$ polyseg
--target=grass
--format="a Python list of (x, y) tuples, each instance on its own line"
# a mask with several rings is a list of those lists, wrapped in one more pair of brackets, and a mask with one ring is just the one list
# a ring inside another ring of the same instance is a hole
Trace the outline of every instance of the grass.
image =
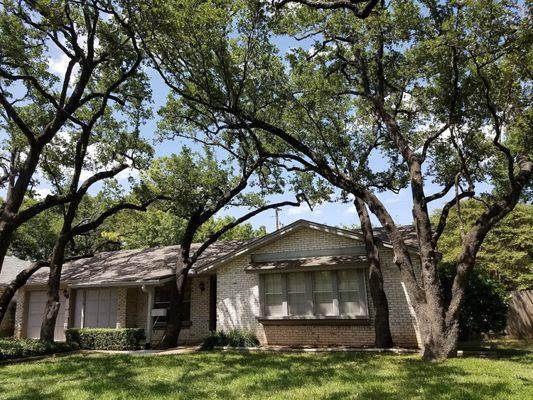
[(467, 357), (450, 360), (444, 363), (428, 364), (421, 361), (418, 356), (406, 356), (348, 353), (303, 354), (216, 352), (202, 352), (171, 356), (138, 356), (95, 354), (80, 354), (50, 358), (36, 362), (0, 365), (0, 399), (7, 399), (206, 399), (344, 399), (524, 399), (533, 398), (533, 356), (528, 354), (496, 359)]

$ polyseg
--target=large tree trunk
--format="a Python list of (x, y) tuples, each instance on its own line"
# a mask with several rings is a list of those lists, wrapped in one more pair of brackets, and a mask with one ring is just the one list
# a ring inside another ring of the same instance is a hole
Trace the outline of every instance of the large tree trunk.
[(354, 203), (360, 219), (362, 232), (369, 264), (369, 280), (370, 292), (375, 312), (374, 320), (375, 340), (374, 344), (376, 348), (392, 348), (393, 342), (390, 330), (388, 301), (383, 286), (383, 276), (381, 270), (378, 247), (375, 245), (372, 227), (365, 203), (357, 197)]
[(175, 347), (177, 346), (182, 327), (181, 312), (184, 303), (185, 287), (187, 282), (190, 266), (187, 266), (177, 273), (175, 284), (171, 285), (171, 292), (169, 309), (167, 315), (167, 322), (163, 338), (158, 346), (165, 349)]
[(51, 258), (49, 276), (47, 288), (47, 301), (40, 332), (40, 340), (48, 342), (54, 342), (54, 334), (57, 317), (60, 307), (60, 285), (62, 269), (64, 261), (64, 255), (66, 246), (68, 242), (68, 238), (62, 235), (58, 239), (53, 251)]
[(26, 284), (27, 280), (37, 271), (41, 268), (50, 264), (46, 261), (38, 261), (33, 263), (28, 267), (19, 273), (14, 280), (9, 283), (0, 297), (0, 325), (3, 320), (7, 311), (8, 307), (16, 292), (19, 289)]

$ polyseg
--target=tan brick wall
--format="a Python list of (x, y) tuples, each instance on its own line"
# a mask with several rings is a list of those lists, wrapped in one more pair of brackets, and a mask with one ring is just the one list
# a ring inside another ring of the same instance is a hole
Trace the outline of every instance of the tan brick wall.
[(117, 288), (117, 299), (116, 322), (116, 328), (118, 329), (126, 327), (127, 311), (126, 313), (127, 305), (127, 288)]
[[(315, 326), (303, 325), (262, 325), (256, 319), (260, 314), (259, 291), (259, 275), (252, 273), (246, 273), (244, 269), (250, 261), (250, 255), (245, 255), (220, 267), (217, 271), (217, 330), (248, 329), (255, 332), (262, 344), (281, 345), (314, 345), (325, 346), (334, 345), (357, 346), (373, 346), (374, 334), (372, 319), (374, 312), (371, 300), (368, 297), (370, 321), (369, 325), (338, 326), (326, 325)], [(381, 253), (384, 284), (389, 303), (391, 331), (395, 345), (403, 347), (417, 347), (415, 321), (402, 284), (399, 271), (392, 261), (392, 250), (381, 247)], [(256, 254), (300, 250), (328, 249), (338, 247), (347, 247), (359, 244), (355, 240), (305, 227), (255, 251)]]
[[(191, 343), (200, 342), (209, 330), (209, 311), (210, 283), (209, 276), (205, 275), (192, 277), (191, 286), (191, 326), (183, 329), (181, 334), (180, 341), (187, 343)], [(203, 281), (204, 291), (201, 290), (200, 285)]]

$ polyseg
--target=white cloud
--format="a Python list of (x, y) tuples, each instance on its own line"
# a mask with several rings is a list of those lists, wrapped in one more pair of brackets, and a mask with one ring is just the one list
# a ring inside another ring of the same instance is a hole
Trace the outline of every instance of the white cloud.
[(48, 62), (50, 72), (51, 72), (61, 77), (63, 77), (68, 66), (70, 59), (66, 54), (62, 53), (57, 57), (51, 57)]
[(287, 209), (287, 214), (293, 216), (300, 215), (304, 214), (311, 213), (311, 211), (308, 206), (307, 204), (301, 204), (300, 206), (296, 207), (291, 207)]
[(348, 214), (356, 214), (357, 212), (357, 211), (354, 204), (351, 204), (350, 206), (345, 209), (345, 213)]
[(48, 188), (39, 188), (34, 190), (36, 194), (36, 196), (42, 199), (44, 199), (47, 195), (51, 195), (52, 193), (50, 189)]
[(137, 181), (140, 177), (140, 172), (138, 169), (128, 168), (116, 175), (116, 179), (119, 181), (128, 180), (129, 176), (130, 177)]

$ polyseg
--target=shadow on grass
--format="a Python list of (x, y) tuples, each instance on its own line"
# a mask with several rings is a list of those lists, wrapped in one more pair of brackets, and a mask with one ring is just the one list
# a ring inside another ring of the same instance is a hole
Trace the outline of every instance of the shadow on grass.
[(511, 382), (499, 376), (489, 381), (473, 379), (465, 382), (460, 379), (473, 372), (464, 366), (467, 361), (456, 363), (426, 364), (414, 356), (391, 356), (347, 353), (327, 354), (255, 354), (206, 352), (186, 355), (140, 357), (122, 356), (78, 355), (17, 366), (0, 367), (0, 393), (7, 395), (6, 399), (73, 399), (70, 390), (75, 390), (90, 398), (145, 398), (220, 399), (265, 398), (273, 396), (280, 398), (302, 398), (309, 394), (312, 399), (351, 399), (446, 398), (477, 399), (503, 397), (511, 391)]

